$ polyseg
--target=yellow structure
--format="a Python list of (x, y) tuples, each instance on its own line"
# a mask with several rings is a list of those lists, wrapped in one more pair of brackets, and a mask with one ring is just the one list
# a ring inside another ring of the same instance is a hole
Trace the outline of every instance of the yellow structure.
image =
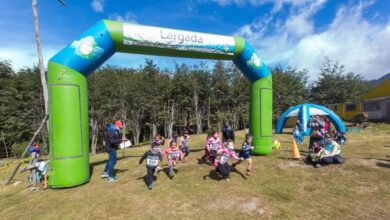
[(351, 102), (349, 103), (342, 103), (329, 105), (329, 109), (330, 109), (335, 112), (338, 116), (344, 120), (349, 120), (353, 118), (354, 118), (354, 116), (360, 112), (361, 112), (361, 106), (360, 102), (353, 103)]
[(377, 86), (369, 92), (364, 95), (360, 97), (360, 102), (354, 103), (344, 103), (329, 105), (329, 108), (332, 110), (340, 117), (344, 120), (349, 120), (353, 118), (357, 114), (360, 112), (368, 112), (368, 119), (375, 120), (390, 120), (390, 78), (382, 83)]
[(362, 111), (363, 111), (368, 113), (368, 118), (370, 119), (383, 120), (389, 120), (390, 118), (390, 78), (382, 83), (366, 94), (361, 97), (361, 105)]

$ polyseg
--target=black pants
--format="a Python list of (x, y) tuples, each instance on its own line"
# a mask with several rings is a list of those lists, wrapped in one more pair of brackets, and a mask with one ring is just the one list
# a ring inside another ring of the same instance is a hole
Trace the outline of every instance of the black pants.
[(231, 173), (229, 165), (226, 161), (226, 163), (222, 164), (219, 163), (216, 169), (218, 173), (219, 172), (221, 173), (223, 178), (226, 179), (230, 177), (230, 171)]
[(155, 171), (157, 167), (156, 166), (152, 167), (150, 166), (146, 166), (147, 170), (146, 181), (147, 186), (149, 186), (153, 183), (153, 179)]

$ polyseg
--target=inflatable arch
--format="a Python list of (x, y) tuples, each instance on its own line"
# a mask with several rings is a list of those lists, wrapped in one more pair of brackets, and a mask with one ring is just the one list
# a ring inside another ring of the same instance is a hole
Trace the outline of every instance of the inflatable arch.
[(323, 106), (315, 104), (308, 103), (304, 103), (291, 107), (282, 114), (279, 118), (275, 129), (275, 133), (282, 133), (283, 129), (288, 118), (293, 116), (297, 116), (301, 123), (303, 132), (306, 136), (310, 135), (310, 128), (308, 127), (310, 118), (310, 116), (315, 115), (324, 115), (328, 117), (328, 118), (333, 124), (337, 130), (342, 132), (346, 132), (346, 128), (339, 116), (329, 109)]
[(140, 25), (107, 20), (102, 20), (88, 30), (49, 60), (48, 67), (49, 110), (50, 165), (49, 185), (54, 188), (77, 186), (90, 180), (89, 163), (89, 139), (87, 89), (86, 77), (102, 64), (116, 52), (195, 58), (232, 60), (242, 72), (250, 82), (250, 132), (253, 136), (254, 154), (269, 154), (272, 150), (272, 77), (270, 71), (255, 52), (248, 42), (241, 38), (154, 27)]

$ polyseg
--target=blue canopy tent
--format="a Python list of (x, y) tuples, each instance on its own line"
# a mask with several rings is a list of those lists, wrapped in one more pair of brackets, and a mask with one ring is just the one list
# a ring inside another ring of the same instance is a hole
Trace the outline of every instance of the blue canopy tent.
[(289, 117), (297, 116), (297, 119), (301, 122), (302, 126), (302, 130), (303, 134), (307, 136), (310, 135), (310, 128), (308, 127), (310, 119), (310, 116), (315, 115), (322, 115), (326, 116), (335, 127), (339, 131), (345, 133), (346, 131), (346, 127), (342, 121), (334, 112), (327, 108), (323, 106), (315, 104), (309, 103), (304, 103), (291, 107), (285, 111), (278, 120), (275, 130), (275, 133), (282, 133), (284, 127), (286, 122)]

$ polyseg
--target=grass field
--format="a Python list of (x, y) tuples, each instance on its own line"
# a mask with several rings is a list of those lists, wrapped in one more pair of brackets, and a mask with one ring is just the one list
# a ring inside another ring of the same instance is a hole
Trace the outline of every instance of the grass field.
[[(198, 165), (196, 158), (202, 156), (205, 136), (192, 135), (190, 145), (193, 150), (188, 163), (178, 165), (176, 177), (172, 180), (164, 173), (159, 174), (152, 191), (148, 191), (142, 179), (146, 172), (145, 165), (138, 165), (139, 158), (148, 147), (128, 149), (125, 153), (125, 157), (119, 159), (117, 165), (119, 180), (115, 183), (109, 183), (99, 177), (108, 156), (104, 153), (91, 157), (93, 172), (90, 182), (78, 187), (67, 189), (52, 189), (31, 193), (26, 187), (27, 173), (17, 175), (16, 180), (23, 181), (18, 185), (0, 186), (0, 219), (167, 219), (171, 218), (180, 219), (390, 219), (390, 147), (384, 146), (390, 143), (390, 125), (375, 124), (362, 132), (348, 134), (349, 143), (342, 146), (342, 153), (346, 160), (345, 164), (315, 168), (301, 161), (291, 160), (291, 134), (274, 135), (274, 139), (281, 141), (281, 148), (269, 156), (254, 156), (254, 176), (245, 177), (245, 163), (236, 168), (243, 174), (232, 172), (230, 182), (219, 181), (212, 177), (203, 178), (213, 169), (208, 165)], [(2, 181), (9, 175), (10, 169), (1, 169), (0, 178)], [(238, 132), (237, 149), (243, 140), (244, 132)], [(304, 144), (299, 146), (301, 153), (305, 155), (307, 139)], [(118, 157), (122, 156), (122, 152), (118, 151)]]

